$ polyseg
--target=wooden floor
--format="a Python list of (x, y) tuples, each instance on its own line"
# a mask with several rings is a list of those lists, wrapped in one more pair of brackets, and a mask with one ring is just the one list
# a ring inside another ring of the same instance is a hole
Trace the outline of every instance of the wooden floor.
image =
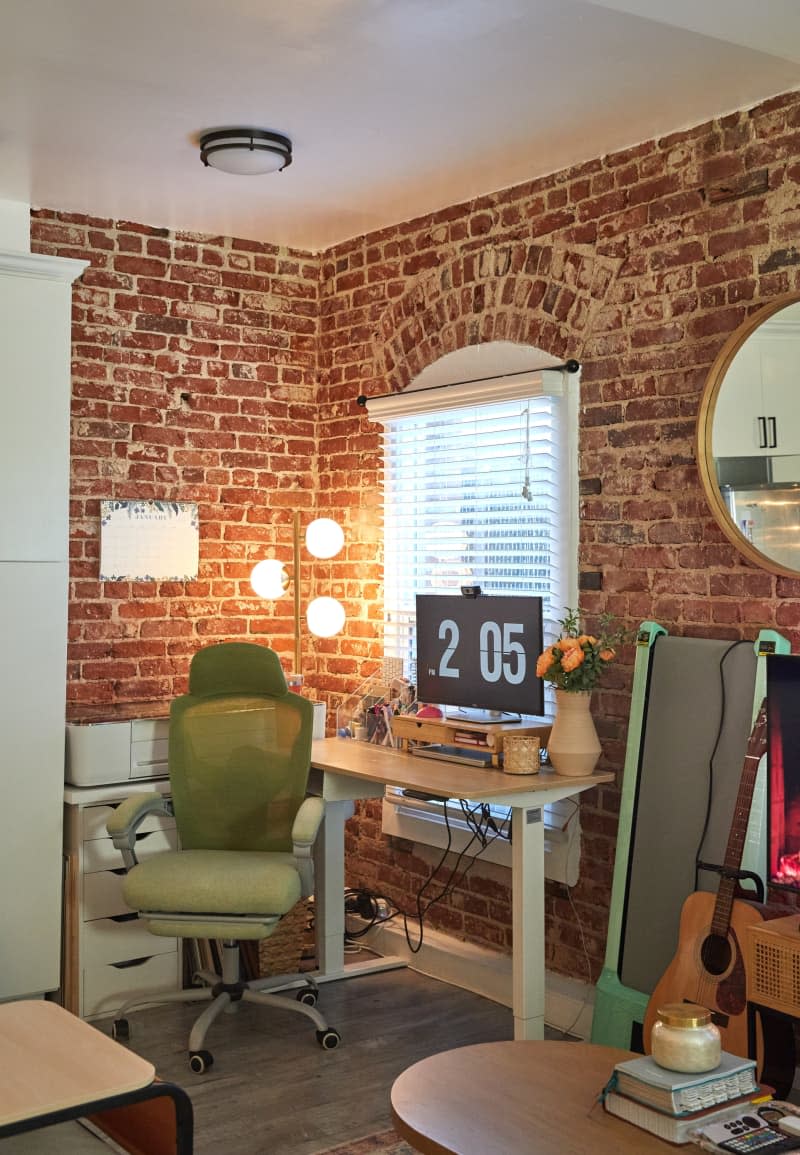
[(197, 1155), (312, 1155), (344, 1141), (359, 1138), (390, 1126), (389, 1090), (396, 1076), (414, 1061), (451, 1046), (513, 1037), (511, 1011), (487, 1000), (405, 969), (322, 984), (319, 1004), (331, 1025), (341, 1032), (342, 1042), (336, 1050), (324, 1053), (317, 1044), (313, 1024), (293, 1013), (279, 1014), (248, 1005), (216, 1022), (206, 1041), (216, 1062), (203, 1077), (189, 1073), (185, 1055), (186, 1039), (198, 1007), (156, 1008), (131, 1016), (131, 1047), (154, 1063), (160, 1075), (187, 1088), (195, 1109)]
[[(403, 969), (320, 985), (320, 1008), (343, 1037), (339, 1048), (324, 1053), (316, 1042), (313, 1024), (294, 1013), (277, 1013), (250, 1005), (216, 1021), (206, 1041), (216, 1060), (205, 1076), (190, 1073), (185, 1051), (190, 1028), (203, 1006), (172, 1004), (130, 1013), (131, 1048), (154, 1063), (160, 1076), (184, 1086), (192, 1098), (195, 1115), (195, 1153), (199, 1155), (312, 1155), (340, 1144), (390, 1127), (389, 1091), (395, 1077), (409, 1065), (426, 1056), (451, 1047), (514, 1037), (510, 1010), (481, 997)], [(53, 1131), (42, 1131), (0, 1143), (0, 1155), (15, 1155), (21, 1151), (103, 1155), (92, 1137), (55, 1141)]]

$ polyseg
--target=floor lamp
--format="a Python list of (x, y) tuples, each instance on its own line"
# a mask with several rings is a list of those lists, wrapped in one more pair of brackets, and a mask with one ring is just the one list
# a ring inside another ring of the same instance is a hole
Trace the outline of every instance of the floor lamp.
[[(277, 559), (266, 559), (256, 564), (250, 575), (251, 584), (256, 594), (265, 599), (278, 599), (292, 586), (294, 634), (294, 673), (300, 677), (302, 662), (301, 598), (301, 514), (295, 511), (293, 521), (293, 557), (291, 574), (287, 574), (284, 563)], [(340, 526), (330, 518), (319, 518), (310, 522), (305, 531), (305, 549), (316, 559), (328, 559), (338, 555), (344, 543), (344, 535)], [(310, 632), (319, 637), (331, 637), (340, 632), (345, 622), (345, 609), (334, 597), (322, 596), (313, 599), (306, 608), (306, 621)]]

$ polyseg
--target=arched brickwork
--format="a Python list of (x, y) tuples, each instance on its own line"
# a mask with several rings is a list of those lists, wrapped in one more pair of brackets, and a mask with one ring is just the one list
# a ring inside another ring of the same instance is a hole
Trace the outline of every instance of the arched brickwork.
[(448, 353), (475, 343), (504, 340), (538, 346), (559, 358), (583, 358), (589, 345), (594, 318), (604, 303), (619, 264), (583, 247), (567, 248), (518, 241), (461, 254), (422, 277), (388, 307), (378, 325), (375, 380), (383, 380), (391, 391), (401, 391), (427, 366)]

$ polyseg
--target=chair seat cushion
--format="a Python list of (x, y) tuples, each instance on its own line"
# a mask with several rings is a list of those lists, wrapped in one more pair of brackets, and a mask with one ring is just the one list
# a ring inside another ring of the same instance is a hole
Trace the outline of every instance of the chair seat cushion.
[(204, 850), (184, 850), (159, 854), (137, 864), (123, 880), (123, 892), (126, 903), (135, 910), (195, 914), (212, 913), (228, 915), (283, 915), (291, 909), (301, 896), (301, 881), (290, 853)]

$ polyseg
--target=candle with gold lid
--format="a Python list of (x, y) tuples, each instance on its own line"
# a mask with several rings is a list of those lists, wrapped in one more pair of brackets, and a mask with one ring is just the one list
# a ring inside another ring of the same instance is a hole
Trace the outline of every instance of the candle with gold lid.
[(711, 1020), (711, 1012), (705, 1007), (691, 1003), (677, 1003), (660, 1006), (651, 1033), (651, 1057), (661, 1066), (671, 1070), (688, 1073), (699, 1073), (712, 1070), (719, 1065), (721, 1052), (721, 1037), (718, 1029)]

